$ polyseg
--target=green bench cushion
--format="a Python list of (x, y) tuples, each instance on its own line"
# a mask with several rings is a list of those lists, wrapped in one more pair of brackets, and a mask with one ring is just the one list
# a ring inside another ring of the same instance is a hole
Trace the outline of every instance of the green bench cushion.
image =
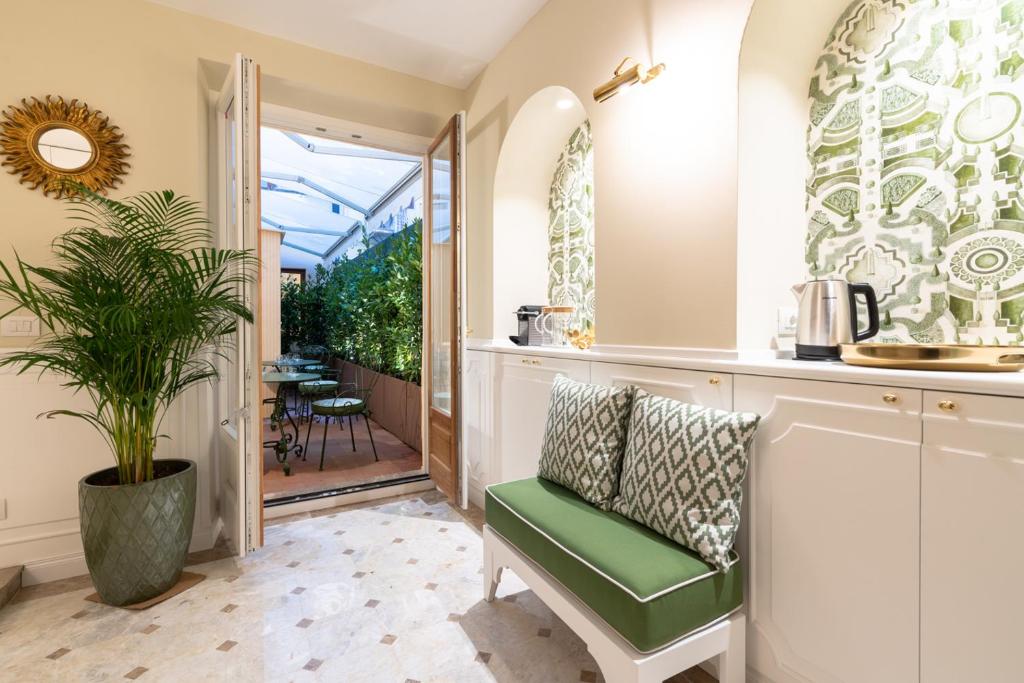
[(735, 611), (742, 603), (742, 576), (737, 562), (725, 573), (718, 572), (695, 553), (618, 514), (600, 510), (567, 489), (548, 481), (534, 478), (488, 486), (485, 499), (486, 523), (568, 589), (641, 653), (656, 650)]

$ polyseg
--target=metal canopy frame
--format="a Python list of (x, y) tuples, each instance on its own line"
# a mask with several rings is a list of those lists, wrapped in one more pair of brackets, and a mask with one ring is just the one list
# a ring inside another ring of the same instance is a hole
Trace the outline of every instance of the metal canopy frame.
[[(355, 146), (350, 143), (340, 143), (336, 146), (318, 144), (297, 133), (270, 126), (298, 145), (312, 153), (354, 157), (359, 158), (414, 163), (413, 167), (399, 179), (368, 208), (300, 174), (262, 171), (261, 190), (301, 196), (305, 199), (346, 206), (363, 217), (348, 228), (323, 227), (314, 225), (296, 225), (284, 224), (265, 215), (261, 216), (262, 223), (285, 233), (291, 233), (338, 237), (323, 253), (283, 238), (282, 245), (321, 259), (326, 258), (337, 250), (342, 244), (365, 226), (370, 239), (378, 241), (392, 233), (371, 228), (368, 219), (422, 175), (422, 161), (415, 156), (372, 147)], [(280, 186), (273, 181), (288, 182), (300, 185), (312, 191), (308, 194), (298, 190)]]

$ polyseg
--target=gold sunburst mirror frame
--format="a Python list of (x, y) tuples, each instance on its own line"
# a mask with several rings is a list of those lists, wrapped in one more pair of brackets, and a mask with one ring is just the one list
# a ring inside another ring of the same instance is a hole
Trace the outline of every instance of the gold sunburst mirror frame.
[(21, 106), (10, 106), (4, 110), (0, 128), (0, 153), (4, 158), (0, 165), (7, 167), (10, 174), (21, 176), (19, 181), (58, 199), (76, 194), (74, 182), (94, 191), (104, 193), (121, 183), (130, 166), (126, 160), (130, 155), (130, 148), (122, 142), (123, 133), (101, 112), (76, 99), (68, 100), (47, 95), (43, 100), (35, 98), (21, 100)]

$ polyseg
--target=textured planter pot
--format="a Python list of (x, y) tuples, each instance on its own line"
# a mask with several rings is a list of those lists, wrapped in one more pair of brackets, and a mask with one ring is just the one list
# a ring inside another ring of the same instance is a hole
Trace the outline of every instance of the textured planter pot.
[(170, 589), (180, 578), (191, 539), (194, 519), (196, 492), (196, 463), (186, 460), (155, 460), (154, 465), (156, 479), (141, 484), (118, 485), (115, 467), (85, 476), (79, 483), (80, 524), (87, 565), (94, 585), (104, 603), (116, 606), (130, 605), (150, 599)]

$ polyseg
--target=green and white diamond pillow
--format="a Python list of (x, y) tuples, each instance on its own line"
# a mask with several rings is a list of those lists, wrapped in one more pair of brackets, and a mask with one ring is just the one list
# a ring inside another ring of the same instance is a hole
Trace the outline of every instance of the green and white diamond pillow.
[(634, 400), (618, 496), (613, 501), (612, 510), (644, 525), (698, 553), (703, 559), (724, 573), (735, 560), (729, 556), (739, 528), (743, 481), (748, 467), (748, 451), (760, 419), (756, 414), (725, 411), (684, 403), (637, 390)]
[(608, 509), (616, 491), (627, 435), (627, 429), (634, 388), (595, 385), (577, 382), (559, 375), (555, 380), (550, 399), (538, 476), (570, 489), (589, 502), (603, 509)]

